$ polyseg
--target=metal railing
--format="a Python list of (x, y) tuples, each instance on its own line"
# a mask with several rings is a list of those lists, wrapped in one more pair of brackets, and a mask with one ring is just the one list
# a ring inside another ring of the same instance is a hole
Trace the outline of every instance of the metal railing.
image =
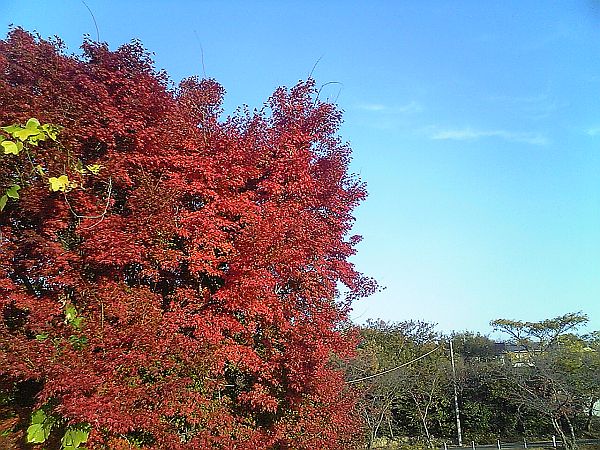
[[(472, 440), (470, 444), (464, 443), (462, 447), (445, 443), (441, 450), (456, 449), (475, 450), (480, 449), (494, 449), (503, 450), (516, 449), (539, 448), (551, 449), (558, 448), (564, 448), (562, 441), (553, 436), (551, 440), (547, 441), (528, 441), (524, 439), (520, 442), (503, 442), (497, 439), (496, 444), (478, 444)], [(577, 445), (584, 445), (597, 447), (600, 450), (600, 439), (581, 439), (576, 441)]]

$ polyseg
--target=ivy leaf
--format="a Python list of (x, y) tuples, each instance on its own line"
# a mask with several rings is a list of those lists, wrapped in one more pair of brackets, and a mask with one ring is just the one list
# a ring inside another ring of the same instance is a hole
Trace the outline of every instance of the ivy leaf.
[(32, 424), (41, 424), (45, 421), (47, 417), (44, 410), (40, 409), (32, 413)]
[(27, 443), (43, 443), (47, 439), (56, 420), (53, 416), (47, 416), (44, 410), (41, 409), (34, 412), (32, 415), (31, 425), (27, 428)]
[(38, 341), (42, 341), (46, 340), (49, 336), (48, 333), (47, 333), (36, 334), (35, 339)]
[(94, 164), (90, 165), (86, 165), (86, 167), (92, 174), (97, 175), (103, 167), (102, 165), (97, 164)]
[(27, 443), (43, 443), (49, 437), (50, 430), (42, 424), (33, 424), (28, 427), (27, 432)]
[(3, 211), (4, 207), (5, 208), (8, 198), (8, 196), (6, 195), (2, 195), (4, 196), (0, 197), (0, 211)]
[(2, 130), (12, 135), (13, 133), (22, 129), (20, 126), (16, 125), (9, 125), (11, 126), (0, 127)]
[(26, 129), (33, 129), (38, 130), (36, 129), (40, 126), (40, 122), (35, 118), (30, 118), (27, 122), (25, 126)]
[(65, 317), (66, 321), (70, 323), (70, 322), (74, 321), (77, 316), (77, 312), (76, 308), (72, 305), (68, 305), (65, 310)]
[(18, 185), (13, 185), (6, 191), (6, 195), (11, 198), (16, 199), (17, 199), (20, 197), (17, 191), (20, 190), (20, 186)]
[(45, 124), (41, 126), (42, 129), (50, 139), (56, 141), (58, 135), (62, 129), (62, 127), (56, 125), (50, 124)]
[(20, 127), (11, 132), (12, 136), (22, 141), (29, 140), (33, 145), (37, 145), (38, 141), (46, 139), (44, 132), (40, 127), (40, 122), (34, 118), (30, 118), (27, 122), (24, 128)]
[(84, 169), (83, 164), (80, 159), (78, 159), (76, 164), (75, 165), (74, 170), (79, 173), (81, 174), (85, 174), (86, 172), (85, 167)]
[(0, 143), (0, 144), (4, 149), (4, 154), (11, 154), (18, 155), (19, 153), (22, 148), (22, 143), (21, 145), (21, 149), (19, 147), (15, 142), (9, 140), (5, 140)]
[(13, 137), (17, 138), (21, 141), (25, 141), (32, 136), (36, 136), (40, 134), (41, 132), (40, 130), (34, 129), (25, 128), (20, 130), (19, 130), (12, 133)]
[(50, 190), (54, 192), (60, 191), (65, 192), (67, 188), (69, 185), (69, 180), (67, 176), (66, 175), (62, 175), (58, 178), (54, 177), (50, 177), (49, 180), (50, 186)]
[(65, 450), (77, 449), (81, 449), (80, 445), (87, 442), (89, 434), (89, 425), (82, 426), (68, 427), (61, 441), (62, 448)]

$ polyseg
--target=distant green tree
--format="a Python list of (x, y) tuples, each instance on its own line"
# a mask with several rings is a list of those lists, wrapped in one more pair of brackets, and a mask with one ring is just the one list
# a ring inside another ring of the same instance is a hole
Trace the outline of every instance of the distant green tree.
[(527, 322), (499, 319), (491, 323), (495, 328), (508, 334), (512, 343), (523, 347), (529, 354), (528, 360), (521, 365), (506, 365), (506, 373), (511, 383), (511, 400), (520, 408), (539, 413), (547, 418), (567, 449), (577, 449), (576, 437), (578, 433), (577, 420), (584, 412), (596, 395), (597, 374), (591, 361), (594, 350), (587, 346), (582, 338), (572, 333), (580, 326), (588, 322), (587, 315), (579, 313), (571, 313), (552, 319), (548, 319), (538, 322)]

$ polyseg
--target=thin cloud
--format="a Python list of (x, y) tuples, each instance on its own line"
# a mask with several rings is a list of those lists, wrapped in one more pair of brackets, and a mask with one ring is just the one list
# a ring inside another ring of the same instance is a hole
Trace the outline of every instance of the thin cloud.
[(558, 102), (555, 97), (545, 93), (528, 96), (519, 96), (499, 95), (487, 97), (487, 100), (501, 105), (502, 107), (511, 109), (513, 113), (530, 120), (542, 120), (551, 117), (565, 106)]
[(423, 106), (419, 103), (415, 101), (412, 101), (406, 104), (398, 106), (390, 106), (378, 103), (365, 103), (357, 105), (356, 109), (369, 112), (373, 112), (391, 114), (412, 114), (417, 113), (423, 111)]
[(592, 127), (585, 130), (585, 132), (586, 134), (593, 137), (600, 135), (600, 127)]
[(462, 129), (454, 129), (440, 130), (433, 133), (430, 137), (434, 140), (446, 140), (469, 141), (473, 141), (485, 138), (499, 138), (506, 141), (511, 142), (523, 143), (533, 145), (546, 145), (549, 143), (547, 138), (543, 135), (538, 133), (524, 132), (513, 132), (505, 130), (477, 130), (470, 128), (464, 128)]
[(388, 108), (384, 105), (380, 104), (362, 104), (357, 106), (357, 109), (364, 110), (364, 111), (375, 112), (384, 111)]

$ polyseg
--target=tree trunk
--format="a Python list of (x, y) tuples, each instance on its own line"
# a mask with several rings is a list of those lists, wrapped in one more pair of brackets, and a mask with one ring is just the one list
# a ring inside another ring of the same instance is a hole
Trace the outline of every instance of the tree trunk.
[(593, 416), (594, 408), (595, 403), (599, 400), (595, 397), (592, 397), (590, 401), (587, 418), (586, 419), (585, 429), (588, 434), (591, 430), (591, 424)]
[(575, 449), (577, 448), (577, 444), (573, 425), (569, 418), (566, 414), (563, 414), (564, 417), (568, 425), (570, 433), (571, 439), (571, 449)]
[(570, 428), (570, 437), (566, 435), (562, 428), (560, 421), (561, 421), (561, 416), (557, 417), (553, 416), (551, 418), (552, 424), (555, 430), (563, 443), (564, 448), (567, 450), (573, 450), (577, 449), (577, 446), (574, 435), (574, 431), (571, 423), (567, 416), (563, 414), (562, 417), (565, 418)]

